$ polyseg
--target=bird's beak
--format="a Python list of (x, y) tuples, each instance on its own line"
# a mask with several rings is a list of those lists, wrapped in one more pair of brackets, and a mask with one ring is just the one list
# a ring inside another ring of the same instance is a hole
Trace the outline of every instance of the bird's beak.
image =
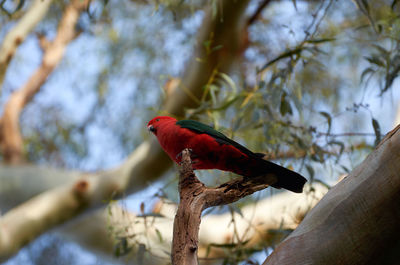
[(151, 125), (147, 126), (147, 127), (149, 131), (154, 133), (155, 131), (155, 127), (154, 129), (153, 125)]

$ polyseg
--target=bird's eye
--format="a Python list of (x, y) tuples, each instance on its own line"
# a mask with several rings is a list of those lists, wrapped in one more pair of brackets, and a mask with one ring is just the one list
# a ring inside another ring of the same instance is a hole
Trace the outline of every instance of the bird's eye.
[(157, 122), (161, 120), (160, 119), (156, 119)]

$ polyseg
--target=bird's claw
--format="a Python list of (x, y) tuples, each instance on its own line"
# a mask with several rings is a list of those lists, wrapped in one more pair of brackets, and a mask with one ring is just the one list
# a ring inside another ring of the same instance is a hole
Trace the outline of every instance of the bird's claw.
[[(176, 155), (176, 159), (181, 159), (183, 154), (183, 149), (181, 152)], [(188, 148), (187, 149), (190, 153), (191, 156), (193, 152), (193, 150), (189, 148)]]
[[(190, 154), (191, 162), (193, 164), (195, 164), (199, 162), (198, 159), (195, 158), (199, 157), (195, 154), (194, 153), (192, 149), (188, 148), (186, 149), (188, 150)], [(182, 159), (183, 151), (182, 151), (176, 155), (176, 159), (181, 161), (178, 162), (179, 165), (182, 165)]]

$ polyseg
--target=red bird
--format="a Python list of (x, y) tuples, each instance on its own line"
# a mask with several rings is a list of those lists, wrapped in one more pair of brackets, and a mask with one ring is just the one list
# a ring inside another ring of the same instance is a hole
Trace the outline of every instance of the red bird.
[(179, 163), (181, 159), (180, 153), (186, 148), (191, 149), (193, 165), (193, 169), (217, 169), (232, 172), (249, 178), (269, 174), (274, 174), (278, 180), (272, 187), (279, 188), (283, 188), (294, 192), (301, 193), (303, 189), (306, 179), (299, 174), (283, 167), (263, 159), (264, 154), (258, 153), (254, 153), (211, 127), (193, 120), (184, 120), (178, 121), (172, 117), (164, 116), (158, 116), (149, 121), (147, 127), (157, 138), (161, 146), (174, 162)]

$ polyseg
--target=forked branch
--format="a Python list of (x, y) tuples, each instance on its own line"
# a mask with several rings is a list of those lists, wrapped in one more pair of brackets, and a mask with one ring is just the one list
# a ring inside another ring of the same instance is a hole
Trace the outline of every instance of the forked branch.
[(238, 178), (223, 184), (217, 187), (213, 188), (206, 187), (202, 182), (200, 182), (194, 173), (192, 167), (189, 149), (182, 150), (182, 162), (179, 179), (179, 185), (180, 201), (174, 222), (172, 249), (172, 264), (177, 265), (191, 265), (198, 264), (197, 260), (198, 240), (198, 235), (201, 219), (201, 215), (202, 211), (210, 207), (215, 206), (229, 204), (255, 192), (266, 188), (277, 181), (276, 177), (269, 175), (248, 179), (242, 178)]
[(62, 59), (67, 46), (72, 40), (76, 38), (78, 33), (75, 28), (81, 13), (86, 10), (90, 0), (73, 0), (66, 8), (59, 24), (56, 37), (45, 48), (41, 64), (24, 85), (17, 91), (13, 92), (5, 105), (3, 115), (0, 119), (0, 149), (3, 156), (4, 162), (11, 164), (20, 164), (23, 160), (23, 140), (20, 130), (19, 121), (20, 115), (24, 107), (29, 103), (45, 82), (49, 76)]

